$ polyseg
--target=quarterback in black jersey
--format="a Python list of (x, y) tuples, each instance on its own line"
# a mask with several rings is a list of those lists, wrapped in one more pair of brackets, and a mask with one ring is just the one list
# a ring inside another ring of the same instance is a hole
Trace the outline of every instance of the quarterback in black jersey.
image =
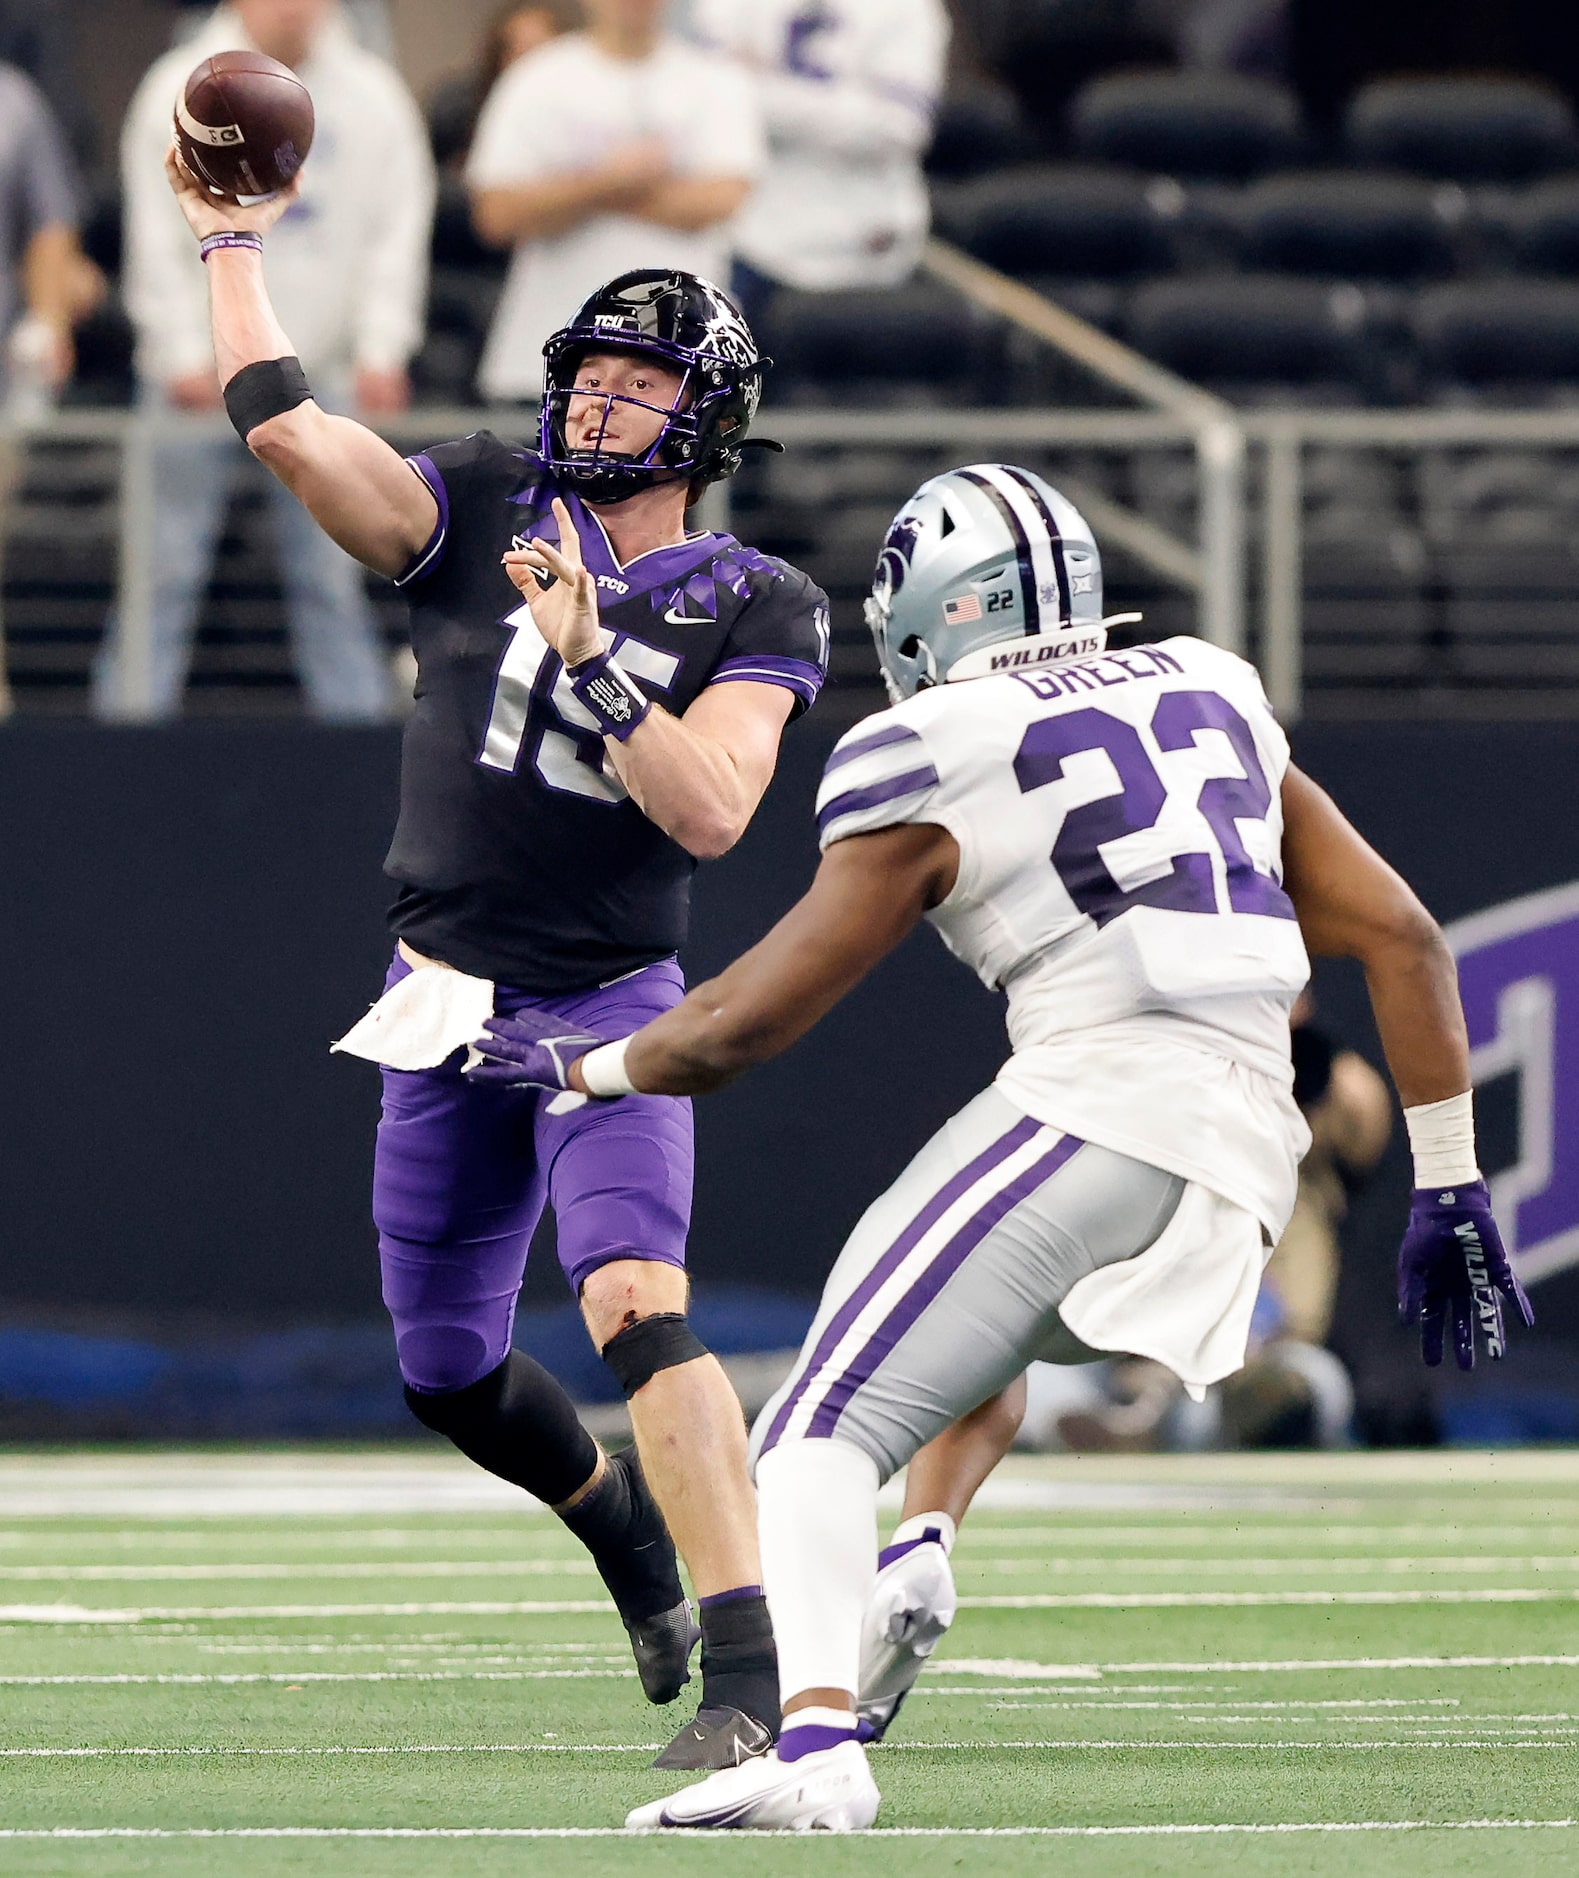
[[(701, 1599), (702, 1706), (657, 1764), (716, 1768), (767, 1750), (779, 1725), (776, 1665), (761, 1581), (742, 1413), (722, 1369), (689, 1329), (684, 1257), (693, 1179), (690, 1105), (667, 1095), (606, 1104), (524, 1095), (464, 1074), (485, 1019), (530, 1005), (563, 1021), (567, 1048), (630, 1031), (679, 1002), (690, 873), (739, 839), (771, 778), (783, 725), (814, 701), (828, 663), (827, 599), (799, 572), (724, 535), (686, 531), (686, 510), (706, 485), (737, 470), (767, 365), (729, 296), (685, 273), (630, 273), (592, 297), (550, 342), (538, 448), (519, 449), (485, 433), (404, 459), (367, 429), (319, 409), (266, 296), (260, 241), (294, 193), (245, 209), (201, 191), (170, 153), (169, 178), (208, 261), (216, 354), (228, 411), (251, 449), (345, 549), (408, 593), (418, 670), (415, 711), (406, 734), (399, 824), (389, 859), (398, 945), (382, 999), (338, 1046), (382, 1064), (385, 1094), (374, 1173), (383, 1281), (411, 1409), (480, 1464), (545, 1500), (586, 1543), (626, 1623), (648, 1699), (669, 1702), (686, 1682), (695, 1633), (676, 1569), (676, 1540)], [(555, 1207), (560, 1258), (594, 1340), (629, 1399), (637, 1449), (606, 1456), (550, 1373), (510, 1347), (513, 1314), (531, 1236), (546, 1201)]]

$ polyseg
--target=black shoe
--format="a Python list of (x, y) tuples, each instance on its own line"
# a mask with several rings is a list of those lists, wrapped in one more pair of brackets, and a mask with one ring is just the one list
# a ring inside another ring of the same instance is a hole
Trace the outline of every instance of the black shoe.
[(689, 1657), (700, 1637), (680, 1583), (676, 1551), (660, 1510), (647, 1485), (635, 1445), (610, 1455), (608, 1467), (622, 1476), (629, 1498), (629, 1518), (615, 1554), (605, 1554), (601, 1545), (592, 1554), (629, 1635), (643, 1690), (651, 1704), (671, 1703), (690, 1679)]
[(656, 1769), (694, 1771), (716, 1771), (740, 1765), (769, 1751), (775, 1736), (765, 1724), (735, 1708), (702, 1707), (693, 1721), (687, 1723), (651, 1765)]
[(653, 1705), (672, 1703), (689, 1680), (689, 1657), (702, 1635), (693, 1620), (690, 1604), (683, 1599), (677, 1606), (648, 1618), (635, 1620), (621, 1616), (630, 1640), (644, 1693)]

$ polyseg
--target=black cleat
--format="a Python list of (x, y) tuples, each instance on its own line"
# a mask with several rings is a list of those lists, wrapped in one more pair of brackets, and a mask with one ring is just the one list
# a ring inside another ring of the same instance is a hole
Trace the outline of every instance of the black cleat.
[(687, 1723), (651, 1764), (656, 1769), (694, 1771), (716, 1771), (740, 1765), (767, 1752), (773, 1746), (774, 1734), (764, 1723), (733, 1707), (702, 1707), (693, 1721)]
[(631, 1644), (643, 1690), (649, 1702), (659, 1706), (673, 1701), (690, 1679), (689, 1656), (702, 1635), (699, 1628), (694, 1624), (690, 1604), (682, 1599), (677, 1606), (644, 1619), (622, 1618)]
[(689, 1656), (700, 1636), (681, 1586), (675, 1548), (660, 1510), (647, 1485), (635, 1445), (610, 1455), (608, 1467), (622, 1475), (629, 1497), (629, 1519), (614, 1555), (592, 1554), (629, 1635), (643, 1690), (650, 1702), (661, 1705), (673, 1701), (689, 1680)]

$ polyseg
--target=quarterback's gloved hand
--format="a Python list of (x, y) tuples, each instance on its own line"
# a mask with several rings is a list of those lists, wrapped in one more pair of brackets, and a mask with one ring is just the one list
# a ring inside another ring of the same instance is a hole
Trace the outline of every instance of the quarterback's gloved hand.
[(569, 1069), (576, 1060), (608, 1039), (580, 1029), (568, 1020), (528, 1006), (509, 1016), (493, 1016), (474, 1046), (484, 1059), (466, 1072), (470, 1080), (524, 1088), (540, 1087), (556, 1091), (569, 1091)]
[(1491, 1359), (1501, 1359), (1506, 1352), (1502, 1304), (1505, 1296), (1516, 1304), (1527, 1326), (1533, 1326), (1534, 1314), (1523, 1288), (1511, 1267), (1492, 1213), (1486, 1182), (1480, 1180), (1450, 1189), (1415, 1189), (1410, 1220), (1398, 1260), (1398, 1299), (1401, 1322), (1420, 1324), (1422, 1356), (1429, 1367), (1441, 1364), (1449, 1320), (1457, 1365), (1466, 1372), (1474, 1367), (1477, 1327)]

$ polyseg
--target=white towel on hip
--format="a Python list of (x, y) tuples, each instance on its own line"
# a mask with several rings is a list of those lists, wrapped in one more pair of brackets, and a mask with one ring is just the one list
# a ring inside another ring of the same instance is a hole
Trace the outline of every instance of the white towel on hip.
[(377, 1001), (356, 1025), (330, 1047), (332, 1052), (345, 1052), (396, 1070), (419, 1070), (437, 1067), (464, 1046), (470, 1051), (467, 1066), (482, 1059), (472, 1047), (494, 1010), (495, 985), (434, 961), (415, 967)]
[(1203, 1399), (1206, 1387), (1238, 1371), (1245, 1361), (1251, 1319), (1267, 1257), (1261, 1225), (1250, 1213), (1193, 1182), (1187, 1186), (1172, 1220), (1152, 1246), (1136, 1257), (1100, 1268), (1075, 1283), (1059, 1310), (1065, 1325), (1090, 1348), (1152, 1358), (1174, 1371), (1194, 1399)]

